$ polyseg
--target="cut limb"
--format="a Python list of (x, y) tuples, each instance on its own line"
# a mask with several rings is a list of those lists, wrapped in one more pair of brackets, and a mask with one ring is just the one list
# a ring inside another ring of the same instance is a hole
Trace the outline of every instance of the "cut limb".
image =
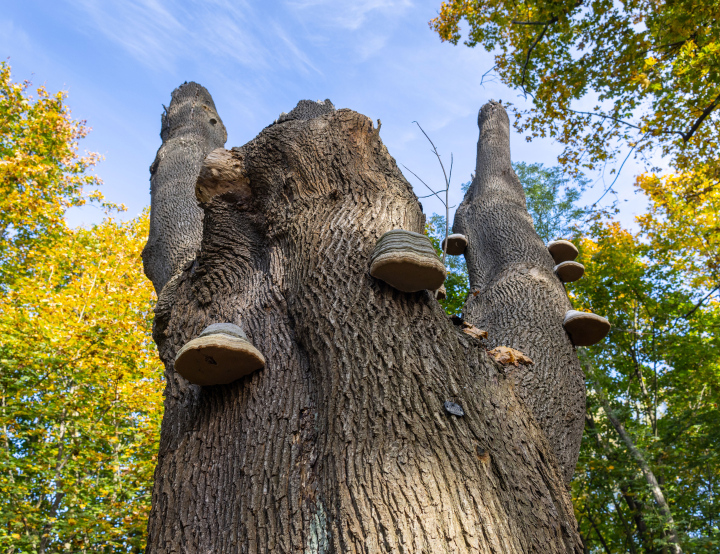
[[(423, 232), (425, 219), (417, 199), (367, 117), (346, 109), (306, 120), (290, 120), (265, 128), (253, 141), (217, 159), (242, 161), (241, 195), (231, 185), (204, 203), (203, 235), (198, 258), (185, 266), (176, 281), (164, 331), (155, 335), (167, 375), (165, 408), (149, 524), (147, 554), (171, 552), (266, 553), (582, 553), (571, 501), (548, 442), (526, 406), (514, 396), (514, 383), (486, 353), (481, 343), (454, 327), (430, 292), (402, 293), (369, 275), (370, 258), (378, 238), (393, 228)], [(265, 368), (228, 385), (201, 387), (190, 384), (176, 373), (172, 364), (178, 351), (213, 322), (237, 324), (266, 359)], [(446, 413), (446, 401), (462, 406), (462, 418)]]
[(466, 255), (471, 291), (463, 311), (464, 319), (488, 332), (490, 346), (509, 346), (528, 355), (535, 364), (522, 367), (513, 372), (517, 392), (531, 409), (553, 448), (567, 483), (571, 481), (577, 460), (584, 426), (585, 400), (584, 376), (574, 348), (563, 327), (563, 317), (571, 307), (563, 285), (553, 271), (555, 263), (542, 240), (536, 233), (526, 207), (524, 191), (511, 165), (509, 138), (509, 117), (500, 103), (490, 102), (480, 109), (478, 119), (480, 133), (475, 177), (456, 213), (452, 232), (468, 236)]
[(150, 233), (142, 256), (145, 273), (153, 283), (158, 294), (172, 277), (180, 272), (182, 265), (194, 256), (200, 245), (203, 213), (195, 197), (195, 184), (204, 159), (212, 151), (225, 145), (227, 133), (208, 91), (198, 83), (190, 82), (182, 85), (173, 91), (170, 104), (162, 116), (161, 137), (163, 141), (151, 166), (151, 204)]

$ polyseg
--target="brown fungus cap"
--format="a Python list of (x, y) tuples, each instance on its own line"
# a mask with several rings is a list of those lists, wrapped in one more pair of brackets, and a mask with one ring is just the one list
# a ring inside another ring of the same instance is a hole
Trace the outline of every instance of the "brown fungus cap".
[(563, 325), (575, 346), (591, 346), (603, 340), (608, 333), (611, 327), (609, 321), (604, 317), (591, 313), (574, 310), (569, 310), (564, 317)]
[(557, 240), (549, 243), (547, 247), (556, 264), (559, 264), (566, 261), (572, 261), (577, 257), (578, 251), (574, 244), (566, 240)]
[(265, 360), (261, 353), (248, 341), (245, 334), (238, 326), (227, 323), (209, 325), (200, 336), (188, 342), (177, 354), (174, 366), (177, 372), (193, 384), (206, 386), (230, 383), (251, 373), (265, 366)]
[(564, 283), (573, 282), (579, 280), (584, 274), (584, 266), (578, 262), (570, 261), (566, 261), (555, 266), (554, 270), (559, 279)]
[(442, 241), (442, 248), (445, 248), (445, 243), (447, 239), (447, 247), (446, 252), (450, 255), (462, 255), (465, 251), (467, 247), (468, 243), (468, 239), (465, 235), (459, 234), (452, 234)]
[(416, 292), (422, 290), (437, 290), (444, 282), (446, 275), (445, 269), (427, 236), (409, 231), (395, 229), (386, 233), (378, 240), (371, 259), (370, 274), (374, 277), (382, 280), (398, 290), (405, 292)]

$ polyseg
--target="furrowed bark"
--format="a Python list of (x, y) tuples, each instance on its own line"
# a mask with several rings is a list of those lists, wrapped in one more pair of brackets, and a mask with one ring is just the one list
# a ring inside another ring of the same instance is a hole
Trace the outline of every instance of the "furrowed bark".
[[(178, 276), (163, 333), (156, 334), (168, 381), (146, 552), (463, 553), (582, 552), (572, 506), (548, 442), (525, 405), (514, 396), (512, 380), (475, 339), (464, 334), (450, 322), (430, 292), (401, 293), (369, 276), (369, 260), (378, 237), (394, 227), (422, 233), (425, 220), (417, 199), (367, 117), (346, 109), (305, 120), (287, 120), (264, 129), (252, 142), (228, 152), (215, 151), (201, 173), (197, 189), (205, 214), (200, 253)], [(225, 321), (239, 325), (267, 360), (266, 368), (229, 385), (200, 388), (185, 381), (172, 368), (176, 352), (209, 324)], [(447, 399), (462, 405), (466, 415), (458, 418), (443, 411)]]
[(553, 272), (554, 263), (543, 242), (537, 234), (527, 210), (524, 191), (511, 165), (509, 141), (509, 119), (501, 103), (489, 102), (480, 111), (478, 118), (480, 137), (478, 142), (476, 175), (456, 213), (452, 232), (465, 234), (470, 242), (465, 252), (470, 280), (470, 293), (462, 314), (467, 321), (488, 332), (491, 346), (509, 346), (526, 354), (534, 361), (533, 365), (520, 367), (513, 372), (516, 393), (527, 403), (552, 446), (567, 483), (571, 481), (578, 456), (584, 426), (585, 392), (583, 373), (574, 348), (562, 325), (564, 315), (571, 307), (563, 285)]
[(199, 247), (202, 235), (202, 211), (198, 206), (195, 196), (195, 183), (204, 159), (212, 150), (224, 146), (227, 139), (227, 133), (208, 91), (198, 83), (190, 82), (182, 85), (173, 91), (171, 103), (162, 116), (161, 134), (162, 144), (151, 167), (151, 201), (152, 205), (149, 238), (142, 255), (145, 273), (152, 282), (158, 295), (169, 280), (181, 270), (182, 265), (194, 256)]

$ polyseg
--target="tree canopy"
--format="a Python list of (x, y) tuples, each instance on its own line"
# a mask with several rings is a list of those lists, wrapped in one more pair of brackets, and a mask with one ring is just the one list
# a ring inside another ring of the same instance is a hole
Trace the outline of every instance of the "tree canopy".
[(98, 160), (97, 154), (78, 155), (78, 141), (88, 132), (83, 123), (72, 119), (62, 93), (50, 94), (40, 86), (34, 99), (30, 94), (30, 83), (13, 83), (9, 66), (3, 62), (0, 66), (0, 182), (3, 190), (0, 213), (0, 372), (0, 549), (4, 552), (139, 552), (144, 548), (149, 497), (162, 413), (162, 374), (150, 334), (154, 291), (151, 284), (142, 277), (140, 254), (148, 229), (148, 213), (124, 224), (110, 219), (87, 229), (72, 229), (64, 222), (67, 209), (94, 200), (108, 210), (113, 209), (93, 187), (101, 182), (87, 170)]
[(467, 29), (465, 44), (472, 47), (478, 45), (495, 53), (495, 68), (503, 83), (520, 91), (532, 99), (533, 107), (528, 110), (516, 110), (516, 128), (529, 138), (551, 136), (566, 147), (558, 160), (574, 171), (595, 168), (628, 149), (642, 156), (658, 147), (678, 171), (692, 175), (691, 181), (704, 180), (716, 186), (720, 180), (718, 169), (718, 139), (720, 128), (720, 27), (717, 22), (720, 5), (717, 0), (669, 2), (623, 1), (575, 1), (533, 0), (518, 2), (503, 0), (450, 0), (441, 4), (439, 15), (429, 23), (442, 39), (457, 44)]

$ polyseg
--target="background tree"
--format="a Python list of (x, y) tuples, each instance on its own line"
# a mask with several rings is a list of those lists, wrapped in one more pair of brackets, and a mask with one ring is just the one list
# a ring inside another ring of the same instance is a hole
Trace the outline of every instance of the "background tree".
[[(718, 170), (718, 138), (720, 125), (717, 109), (720, 104), (720, 29), (716, 23), (720, 7), (717, 0), (697, 2), (603, 2), (533, 0), (518, 2), (503, 0), (451, 0), (441, 4), (439, 15), (429, 23), (442, 39), (456, 44), (461, 38), (461, 20), (468, 23), (466, 46), (480, 45), (495, 53), (496, 70), (504, 83), (532, 98), (533, 107), (527, 111), (517, 110), (516, 128), (529, 137), (551, 136), (566, 147), (559, 159), (568, 168), (577, 172), (583, 167), (591, 169), (628, 149), (642, 155), (657, 146), (679, 172), (691, 175), (688, 184), (700, 178), (717, 187), (720, 177)], [(594, 104), (592, 109), (577, 109), (580, 100)]]
[[(687, 245), (660, 240), (652, 219), (643, 215), (644, 229), (633, 234), (612, 221), (596, 220), (581, 241), (580, 261), (586, 265), (586, 277), (571, 285), (573, 300), (594, 310), (613, 314), (613, 328), (606, 342), (586, 349), (588, 400), (586, 432), (573, 490), (576, 512), (584, 540), (595, 551), (662, 552), (671, 542), (671, 534), (675, 529), (685, 552), (715, 552), (720, 544), (718, 521), (720, 505), (716, 492), (720, 477), (720, 462), (715, 445), (720, 439), (718, 402), (720, 398), (720, 353), (716, 330), (720, 307), (716, 301), (705, 299), (705, 290), (694, 286), (691, 266), (676, 264)], [(651, 491), (649, 481), (609, 415), (614, 415), (634, 443), (658, 481), (674, 520), (672, 527)]]
[[(102, 202), (102, 195), (96, 190), (87, 188), (100, 184), (99, 178), (86, 171), (100, 159), (97, 154), (78, 155), (77, 141), (83, 138), (89, 130), (84, 123), (72, 120), (63, 91), (52, 95), (42, 86), (37, 89), (37, 99), (30, 94), (30, 82), (12, 82), (10, 66), (5, 62), (0, 62), (0, 216), (0, 259), (4, 269), (12, 262), (16, 268), (26, 262), (24, 258), (32, 248), (54, 239), (66, 231), (64, 217), (68, 208), (85, 204), (88, 200)], [(10, 280), (13, 274), (5, 272), (0, 276)]]
[[(460, 315), (466, 300), (469, 289), (467, 267), (464, 257), (456, 256), (446, 256), (446, 263), (447, 277), (444, 284), (446, 291), (446, 298), (439, 300), (441, 305), (448, 315)], [(427, 230), (429, 236), (438, 255), (442, 257), (442, 242), (446, 235), (446, 220), (444, 215), (434, 214), (429, 219)]]
[(77, 142), (88, 130), (80, 123), (72, 120), (62, 92), (51, 96), (41, 87), (35, 100), (29, 94), (30, 83), (12, 83), (8, 64), (2, 64), (0, 91), (0, 175), (3, 191), (0, 215), (0, 395), (0, 549), (4, 552), (140, 552), (144, 545), (153, 460), (156, 455), (161, 407), (160, 376), (150, 336), (152, 286), (140, 277), (140, 250), (148, 229), (148, 214), (124, 224), (109, 219), (88, 229), (69, 229), (64, 219), (67, 208), (94, 200), (111, 209), (98, 192), (86, 189), (100, 181), (86, 171), (97, 159), (96, 155), (77, 156)]
[(589, 184), (589, 180), (582, 175), (572, 179), (565, 176), (560, 166), (546, 167), (541, 163), (528, 164), (521, 162), (515, 162), (513, 167), (523, 187), (527, 200), (528, 211), (532, 217), (535, 229), (538, 234), (546, 243), (558, 239), (566, 239), (577, 234), (587, 214), (587, 208), (579, 207), (577, 203)]

